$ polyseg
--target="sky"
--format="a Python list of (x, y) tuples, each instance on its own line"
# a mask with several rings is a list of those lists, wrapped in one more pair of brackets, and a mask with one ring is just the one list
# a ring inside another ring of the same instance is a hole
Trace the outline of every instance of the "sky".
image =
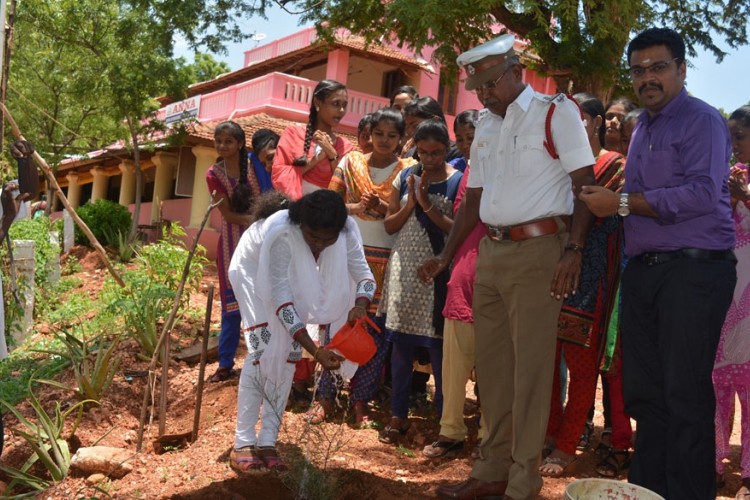
[[(725, 46), (721, 47), (729, 53), (719, 65), (714, 55), (702, 50), (698, 51), (697, 57), (687, 57), (690, 65), (687, 70), (687, 89), (693, 95), (729, 113), (741, 106), (750, 103), (750, 46), (745, 46), (736, 51)], [(237, 44), (230, 44), (226, 55), (214, 55), (218, 59), (227, 62), (233, 71), (242, 68), (244, 51), (294, 33), (302, 29), (298, 24), (298, 16), (288, 14), (275, 5), (268, 13), (268, 20), (253, 18), (247, 24), (248, 32), (265, 35), (262, 41), (247, 40)], [(177, 42), (176, 54), (190, 58), (184, 45)]]

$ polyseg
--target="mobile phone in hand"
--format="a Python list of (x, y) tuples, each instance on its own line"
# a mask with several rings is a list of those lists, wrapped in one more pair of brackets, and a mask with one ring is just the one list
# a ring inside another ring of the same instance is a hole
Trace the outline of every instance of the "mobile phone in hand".
[(19, 191), (22, 195), (28, 193), (30, 198), (35, 198), (38, 196), (40, 188), (38, 170), (35, 163), (28, 157), (17, 158)]

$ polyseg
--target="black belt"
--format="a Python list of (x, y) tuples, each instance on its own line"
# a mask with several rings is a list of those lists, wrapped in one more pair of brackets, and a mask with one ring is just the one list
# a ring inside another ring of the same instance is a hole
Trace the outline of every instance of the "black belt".
[(638, 255), (634, 258), (649, 266), (665, 263), (677, 259), (696, 259), (719, 260), (728, 260), (736, 262), (736, 258), (733, 250), (710, 250), (689, 248), (667, 252), (649, 252)]

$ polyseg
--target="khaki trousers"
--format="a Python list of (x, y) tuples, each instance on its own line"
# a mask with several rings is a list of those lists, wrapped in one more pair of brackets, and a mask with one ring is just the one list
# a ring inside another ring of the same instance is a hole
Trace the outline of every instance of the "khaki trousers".
[(549, 414), (558, 320), (562, 302), (550, 297), (550, 284), (568, 236), (564, 229), (556, 234), (539, 237), (520, 242), (496, 242), (486, 237), (481, 241), (476, 272), (473, 307), (474, 314), (476, 367), (484, 421), (487, 428), (487, 438), (482, 444), (482, 458), (475, 463), (471, 476), (484, 481), (509, 481), (505, 493), (516, 500), (534, 498), (542, 488), (542, 480), (538, 469)]
[[(468, 430), (464, 420), (464, 405), (466, 398), (466, 385), (475, 362), (475, 340), (473, 324), (446, 318), (444, 323), (442, 373), (443, 411), (440, 423), (440, 435), (453, 440), (464, 440)], [(485, 426), (483, 421), (478, 437), (483, 440)]]

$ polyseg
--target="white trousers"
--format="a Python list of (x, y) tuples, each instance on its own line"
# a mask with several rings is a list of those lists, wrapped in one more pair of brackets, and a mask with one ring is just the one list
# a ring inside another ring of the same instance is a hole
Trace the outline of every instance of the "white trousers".
[[(275, 446), (291, 386), (295, 369), (295, 363), (286, 363), (281, 383), (276, 386), (261, 376), (259, 364), (255, 364), (251, 358), (247, 357), (242, 369), (239, 382), (237, 427), (235, 437), (235, 449), (250, 446)], [(256, 427), (260, 416), (261, 423), (260, 431), (256, 433)]]

